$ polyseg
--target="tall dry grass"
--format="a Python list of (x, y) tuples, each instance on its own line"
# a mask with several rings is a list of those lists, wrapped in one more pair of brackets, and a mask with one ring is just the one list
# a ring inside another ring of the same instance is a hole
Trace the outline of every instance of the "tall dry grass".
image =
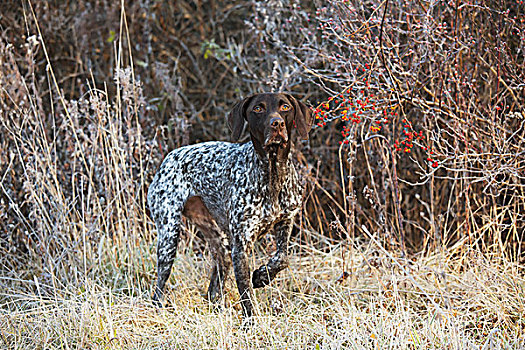
[[(483, 349), (524, 347), (524, 273), (519, 261), (521, 237), (517, 231), (524, 199), (519, 184), (520, 158), (515, 159), (518, 180), (512, 179), (509, 197), (499, 197), (475, 210), (467, 205), (489, 198), (469, 189), (470, 180), (457, 172), (441, 177), (454, 187), (435, 188), (433, 194), (443, 190), (449, 197), (410, 196), (415, 190), (403, 182), (400, 186), (404, 198), (416, 198), (418, 205), (401, 202), (409, 226), (433, 228), (404, 256), (390, 228), (395, 226), (394, 203), (379, 191), (390, 179), (391, 163), (375, 153), (385, 150), (368, 150), (365, 173), (381, 181), (378, 189), (363, 194), (370, 207), (353, 204), (345, 195), (367, 183), (362, 175), (357, 176), (354, 190), (340, 179), (363, 169), (348, 168), (347, 153), (323, 141), (319, 129), (314, 132), (312, 145), (331, 158), (317, 164), (309, 177), (308, 200), (297, 224), (293, 241), (291, 265), (270, 287), (257, 291), (255, 326), (242, 331), (236, 287), (230, 279), (222, 309), (213, 307), (203, 299), (209, 262), (205, 245), (195, 228), (188, 225), (170, 278), (166, 309), (156, 309), (149, 300), (155, 276), (155, 229), (147, 214), (145, 191), (164, 154), (166, 143), (157, 140), (170, 134), (172, 147), (189, 142), (187, 118), (171, 118), (168, 126), (153, 126), (150, 121), (155, 109), (137, 76), (132, 51), (124, 43), (131, 41), (124, 5), (120, 7), (120, 23), (114, 44), (112, 79), (101, 82), (93, 76), (81, 84), (82, 93), (75, 100), (65, 93), (48, 53), (50, 49), (30, 5), (24, 13), (33, 31), (28, 34), (21, 49), (0, 37), (0, 332), (0, 347), (8, 349), (45, 349), (298, 348), (328, 349), (349, 348), (392, 349), (421, 348)], [(456, 192), (466, 197), (463, 215), (470, 215), (470, 221), (457, 219), (453, 197)], [(264, 242), (256, 246), (251, 265), (260, 264), (273, 248)], [(445, 207), (451, 211), (439, 214), (434, 224), (424, 215), (419, 224), (414, 208), (427, 207), (427, 215)], [(505, 236), (514, 234), (516, 248), (509, 252)], [(312, 157), (315, 151), (302, 145), (300, 156)], [(44, 60), (47, 69), (42, 75), (37, 66)], [(447, 239), (447, 231), (455, 235), (455, 240)], [(376, 170), (382, 159), (385, 170)], [(472, 214), (482, 212), (482, 220)]]
[[(184, 244), (176, 260), (168, 292), (167, 306), (162, 309), (155, 308), (149, 298), (150, 289), (147, 283), (132, 285), (135, 279), (122, 271), (126, 268), (150, 281), (153, 277), (153, 262), (148, 257), (145, 264), (136, 261), (124, 267), (116, 256), (102, 264), (105, 274), (84, 279), (81, 286), (63, 285), (53, 279), (48, 286), (34, 281), (35, 292), (25, 292), (13, 287), (2, 296), (2, 308), (0, 345), (10, 349), (152, 349), (217, 349), (304, 349), (385, 349), (516, 349), (523, 348), (523, 280), (521, 267), (499, 259), (485, 257), (473, 252), (469, 257), (454, 256), (453, 252), (419, 257), (409, 261), (390, 255), (374, 240), (368, 245), (363, 245), (346, 256), (352, 274), (343, 282), (336, 282), (341, 262), (342, 246), (331, 246), (327, 253), (311, 247), (294, 246), (294, 251), (305, 253), (293, 257), (291, 267), (282, 273), (270, 287), (258, 291), (254, 326), (247, 330), (241, 329), (240, 307), (233, 283), (228, 283), (223, 309), (216, 310), (201, 297), (205, 290), (207, 263)], [(142, 254), (151, 255), (153, 251), (143, 250)]]

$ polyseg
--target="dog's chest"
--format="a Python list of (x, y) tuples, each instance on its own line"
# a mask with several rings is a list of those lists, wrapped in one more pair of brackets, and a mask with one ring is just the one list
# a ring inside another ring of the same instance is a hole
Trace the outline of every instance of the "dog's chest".
[(234, 186), (235, 195), (231, 199), (234, 207), (232, 211), (232, 220), (234, 224), (239, 222), (243, 223), (237, 228), (241, 230), (246, 242), (252, 243), (263, 233), (272, 228), (275, 223), (287, 219), (293, 218), (300, 208), (302, 188), (299, 183), (296, 172), (292, 167), (279, 192), (276, 194), (267, 181), (261, 181), (253, 183), (250, 191), (242, 191), (247, 187), (241, 186)]

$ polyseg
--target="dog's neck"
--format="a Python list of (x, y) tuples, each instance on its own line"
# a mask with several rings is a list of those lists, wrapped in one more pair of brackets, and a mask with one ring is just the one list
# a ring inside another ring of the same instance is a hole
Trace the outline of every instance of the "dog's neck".
[(279, 194), (289, 173), (290, 166), (289, 165), (290, 160), (288, 156), (289, 154), (289, 150), (285, 155), (278, 152), (268, 154), (268, 170), (271, 193)]
[(284, 185), (286, 179), (289, 174), (291, 168), (290, 163), (291, 163), (290, 154), (290, 143), (284, 148), (273, 148), (266, 150), (262, 147), (260, 143), (254, 142), (253, 143), (257, 160), (263, 172), (263, 176), (266, 177), (269, 183), (270, 193), (277, 195), (280, 193)]

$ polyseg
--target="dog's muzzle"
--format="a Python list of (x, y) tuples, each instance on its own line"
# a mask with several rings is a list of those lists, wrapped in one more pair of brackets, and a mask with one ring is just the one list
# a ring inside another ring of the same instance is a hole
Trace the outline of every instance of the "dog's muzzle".
[(264, 147), (267, 148), (273, 146), (278, 146), (282, 148), (286, 147), (288, 140), (288, 134), (287, 136), (285, 121), (279, 116), (270, 118), (270, 127), (269, 134), (266, 138)]

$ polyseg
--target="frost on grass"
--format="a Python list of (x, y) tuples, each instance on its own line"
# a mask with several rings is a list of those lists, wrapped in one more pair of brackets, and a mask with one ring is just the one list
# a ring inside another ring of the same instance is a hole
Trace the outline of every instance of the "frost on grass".
[[(459, 255), (430, 255), (409, 262), (362, 246), (347, 254), (346, 261), (350, 276), (341, 283), (335, 282), (335, 272), (341, 265), (341, 246), (332, 248), (329, 254), (306, 247), (294, 246), (297, 252), (289, 269), (273, 284), (257, 293), (257, 310), (253, 328), (241, 330), (241, 315), (234, 286), (228, 282), (223, 309), (213, 308), (201, 295), (205, 288), (206, 264), (185, 247), (175, 262), (165, 309), (156, 309), (149, 300), (150, 286), (146, 283), (136, 287), (131, 296), (127, 290), (128, 281), (121, 276), (113, 256), (104, 261), (110, 280), (117, 280), (116, 284), (108, 284), (102, 279), (86, 280), (82, 288), (65, 291), (59, 287), (49, 289), (46, 294), (18, 294), (13, 288), (9, 297), (1, 296), (4, 313), (0, 317), (0, 344), (22, 348), (29, 346), (50, 349), (68, 347), (72, 348), (143, 349), (151, 348), (220, 349), (258, 349), (262, 348), (315, 349), (411, 349), (477, 349), (488, 344), (495, 348), (518, 348), (524, 345), (520, 315), (523, 311), (523, 300), (513, 291), (525, 288), (518, 266), (495, 259), (474, 256), (467, 265)], [(134, 263), (130, 270), (151, 277), (153, 266)]]

